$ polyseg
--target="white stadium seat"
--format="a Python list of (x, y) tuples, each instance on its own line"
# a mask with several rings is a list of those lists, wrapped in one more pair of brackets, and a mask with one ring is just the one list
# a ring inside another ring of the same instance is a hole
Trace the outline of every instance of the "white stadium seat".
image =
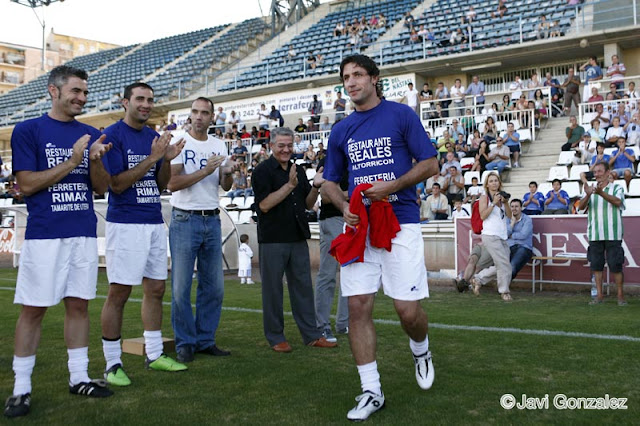
[(613, 182), (621, 186), (624, 190), (625, 197), (626, 195), (627, 197), (629, 190), (628, 192), (626, 181), (623, 179), (618, 179)]
[(556, 164), (559, 165), (568, 165), (572, 164), (572, 161), (575, 156), (575, 151), (561, 151), (560, 153)]
[(484, 184), (485, 180), (488, 176), (489, 175), (493, 173), (494, 174), (499, 175), (498, 171), (496, 170), (486, 170), (482, 173), (481, 177), (480, 184)]
[(562, 184), (562, 189), (567, 192), (570, 198), (575, 198), (580, 196), (580, 187), (578, 182), (566, 182)]
[(632, 179), (630, 183), (628, 193), (627, 195), (631, 197), (640, 197), (640, 179)]
[(554, 179), (567, 180), (568, 180), (569, 176), (568, 169), (566, 166), (554, 166), (549, 169), (548, 181), (553, 181)]
[(569, 178), (570, 181), (579, 181), (580, 179), (580, 173), (585, 172), (585, 173), (589, 171), (589, 166), (585, 164), (580, 164), (582, 165), (573, 165), (571, 168)]
[(480, 172), (476, 171), (468, 171), (464, 173), (465, 185), (471, 185), (472, 183), (472, 178), (475, 177), (477, 178), (479, 182), (478, 182), (480, 185)]
[(636, 215), (640, 215), (640, 198), (630, 198), (625, 200), (625, 209), (622, 214), (623, 216)]

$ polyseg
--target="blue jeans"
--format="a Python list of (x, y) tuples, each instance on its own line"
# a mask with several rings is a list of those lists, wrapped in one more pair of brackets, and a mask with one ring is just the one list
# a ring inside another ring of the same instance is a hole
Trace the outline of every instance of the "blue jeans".
[(510, 247), (510, 261), (512, 269), (512, 281), (518, 273), (526, 264), (531, 259), (533, 252), (520, 244), (516, 244)]
[[(172, 304), (171, 317), (177, 348), (189, 346), (198, 351), (209, 347), (215, 344), (215, 334), (220, 320), (224, 291), (222, 256), (221, 224), (219, 215), (202, 216), (174, 209), (169, 229), (169, 240), (171, 252)], [(192, 309), (191, 295), (194, 267), (196, 259), (198, 263), (195, 319)]]
[(245, 189), (235, 189), (237, 190), (232, 190), (227, 193), (227, 197), (229, 197), (232, 199), (238, 197), (244, 197), (247, 195)]
[(487, 163), (485, 169), (488, 170), (497, 170), (501, 174), (505, 168), (509, 163), (507, 161), (501, 160), (494, 160), (494, 161)]

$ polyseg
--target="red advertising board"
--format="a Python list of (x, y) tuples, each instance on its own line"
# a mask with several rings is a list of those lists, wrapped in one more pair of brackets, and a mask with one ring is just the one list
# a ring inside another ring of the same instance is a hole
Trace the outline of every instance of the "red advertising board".
[[(532, 216), (533, 224), (533, 247), (534, 256), (553, 257), (563, 252), (587, 254), (588, 241), (586, 232), (587, 226), (587, 217), (583, 215), (571, 215), (569, 216)], [(624, 216), (624, 232), (623, 247), (625, 254), (624, 275), (626, 284), (640, 284), (640, 216)], [(558, 282), (590, 282), (591, 275), (588, 263), (580, 260), (544, 260), (544, 280)], [(458, 274), (466, 267), (471, 247), (475, 244), (481, 242), (481, 237), (473, 232), (471, 228), (470, 218), (457, 218), (455, 224), (455, 241), (457, 250), (456, 259), (456, 270)], [(516, 279), (531, 279), (531, 268), (529, 263), (519, 273)]]

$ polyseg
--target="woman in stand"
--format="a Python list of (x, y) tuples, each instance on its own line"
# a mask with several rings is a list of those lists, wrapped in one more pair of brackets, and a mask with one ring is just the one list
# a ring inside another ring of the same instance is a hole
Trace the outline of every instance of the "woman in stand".
[(479, 144), (478, 152), (475, 156), (476, 160), (471, 170), (474, 171), (478, 171), (482, 174), (486, 169), (486, 164), (489, 163), (489, 146), (486, 140), (484, 140)]
[[(498, 291), (504, 301), (512, 301), (509, 290), (511, 279), (512, 270), (510, 262), (510, 251), (507, 241), (508, 237), (507, 224), (507, 219), (512, 217), (509, 201), (503, 197), (502, 183), (498, 174), (490, 173), (484, 183), (485, 194), (479, 198), (479, 212), (483, 222), (483, 228), (481, 234), (483, 249), (488, 251), (494, 263), (497, 274), (497, 283)], [(494, 274), (490, 267), (481, 271), (470, 280), (474, 294), (479, 295), (480, 287), (488, 282), (484, 280)]]
[(489, 116), (486, 121), (485, 123), (485, 127), (482, 135), (485, 141), (489, 142), (490, 143), (494, 142), (497, 138), (497, 130), (493, 117)]

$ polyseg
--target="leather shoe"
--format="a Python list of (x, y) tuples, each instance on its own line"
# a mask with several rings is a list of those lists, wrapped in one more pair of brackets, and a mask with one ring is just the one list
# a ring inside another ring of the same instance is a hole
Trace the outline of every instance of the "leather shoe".
[(228, 356), (231, 354), (230, 351), (226, 351), (219, 348), (214, 344), (214, 345), (208, 347), (198, 351), (198, 353), (200, 353), (215, 356)]
[(325, 337), (321, 337), (321, 338), (315, 340), (307, 344), (307, 346), (314, 347), (326, 348), (330, 348), (337, 347), (337, 342), (329, 342)]
[(183, 346), (185, 347), (178, 348), (176, 352), (177, 354), (176, 358), (178, 362), (183, 363), (188, 363), (193, 361), (194, 359), (194, 355), (193, 348), (190, 346)]
[(276, 352), (284, 353), (288, 353), (292, 351), (291, 347), (287, 341), (283, 341), (283, 342), (277, 344), (271, 347)]

